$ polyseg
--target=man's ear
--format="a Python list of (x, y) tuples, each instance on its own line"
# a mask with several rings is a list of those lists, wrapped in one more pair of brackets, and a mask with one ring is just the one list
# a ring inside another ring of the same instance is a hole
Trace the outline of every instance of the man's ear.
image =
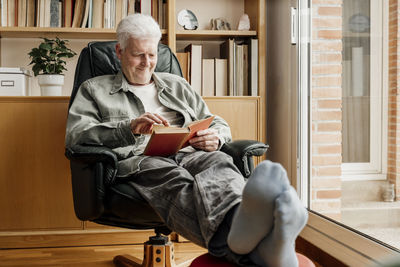
[(121, 60), (122, 55), (122, 51), (121, 47), (119, 43), (117, 43), (115, 47), (116, 51), (116, 54), (118, 58), (119, 59)]

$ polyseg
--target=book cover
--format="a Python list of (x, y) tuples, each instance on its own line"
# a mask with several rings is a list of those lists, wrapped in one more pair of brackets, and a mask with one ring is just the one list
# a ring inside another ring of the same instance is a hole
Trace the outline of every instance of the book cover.
[(135, 14), (135, 0), (128, 0), (128, 15), (133, 14)]
[(60, 20), (59, 13), (59, 0), (51, 0), (50, 3), (50, 27), (59, 27), (59, 18)]
[(27, 3), (27, 15), (26, 26), (29, 27), (34, 27), (35, 25), (35, 15), (36, 11), (35, 0), (28, 0)]
[(151, 10), (151, 0), (141, 0), (141, 12), (140, 12), (141, 14), (150, 15), (150, 16), (152, 15)]
[(93, 0), (89, 0), (89, 6), (88, 19), (87, 26), (88, 28), (92, 28), (93, 18)]
[(1, 0), (1, 25), (2, 27), (6, 27), (8, 23), (8, 1), (6, 0)]
[(72, 4), (72, 0), (64, 0), (64, 27), (71, 27), (72, 23), (72, 12), (73, 8)]
[(208, 118), (191, 123), (188, 127), (181, 128), (177, 127), (166, 127), (161, 125), (157, 125), (153, 126), (153, 131), (144, 152), (144, 155), (151, 156), (169, 156), (177, 153), (181, 149), (189, 145), (189, 140), (196, 135), (199, 130), (207, 129), (210, 125), (214, 118), (214, 116)]
[(227, 59), (222, 59), (216, 58), (215, 61), (215, 95), (218, 96), (227, 96), (228, 94), (228, 77), (227, 72), (228, 74), (227, 63)]
[(103, 11), (104, 5), (104, 0), (93, 0), (93, 6), (92, 23), (92, 27), (95, 28), (102, 28), (103, 26), (103, 21), (104, 9)]
[(189, 53), (187, 52), (177, 52), (176, 55), (180, 65), (183, 75), (184, 78), (188, 81), (189, 81), (189, 75), (190, 71), (189, 64)]
[(239, 44), (235, 46), (235, 63), (234, 67), (235, 77), (235, 84), (233, 94), (235, 96), (243, 96), (243, 49), (243, 45)]
[(123, 4), (122, 0), (116, 0), (115, 5), (115, 27), (120, 22), (123, 17)]
[(7, 16), (8, 20), (7, 26), (10, 27), (16, 26), (15, 23), (15, 0), (8, 0), (8, 18)]
[(252, 96), (258, 96), (258, 39), (250, 39), (249, 48), (249, 54), (250, 52), (249, 59), (249, 94)]
[(20, 27), (25, 27), (26, 25), (26, 19), (27, 11), (26, 6), (27, 0), (18, 0), (18, 22), (17, 26)]
[(213, 96), (215, 95), (215, 91), (214, 74), (215, 73), (214, 66), (214, 59), (203, 59), (202, 72), (202, 96)]
[(86, 1), (84, 0), (76, 0), (75, 3), (74, 11), (74, 15), (72, 23), (72, 27), (76, 28), (81, 26), (81, 24), (83, 17), (84, 13), (84, 9), (86, 5)]
[(51, 13), (50, 14), (51, 8), (50, 10), (51, 0), (45, 0), (44, 3), (44, 27), (50, 27)]
[(228, 69), (228, 95), (231, 96), (235, 95), (235, 83), (236, 85), (235, 68), (236, 63), (235, 60), (235, 44), (236, 46), (234, 39), (228, 39), (228, 40), (222, 43), (220, 48), (220, 52), (221, 58), (226, 59), (227, 59)]
[(90, 0), (86, 0), (84, 7), (84, 9), (81, 24), (80, 22), (80, 27), (82, 28), (86, 28), (88, 22), (88, 18), (90, 6)]
[(189, 45), (185, 47), (185, 52), (189, 52), (190, 54), (190, 83), (195, 92), (196, 92), (200, 95), (202, 95), (201, 88), (202, 90), (202, 84), (201, 86), (202, 80), (202, 45), (189, 44)]

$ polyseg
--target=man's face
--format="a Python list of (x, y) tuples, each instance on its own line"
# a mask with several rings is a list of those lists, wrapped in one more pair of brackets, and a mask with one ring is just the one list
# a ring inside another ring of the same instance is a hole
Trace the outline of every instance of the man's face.
[(153, 38), (147, 39), (136, 39), (130, 38), (127, 43), (127, 45), (123, 51), (118, 43), (116, 46), (116, 53), (121, 62), (122, 70), (126, 78), (130, 84), (137, 85), (145, 85), (150, 83), (152, 74), (156, 66), (157, 60), (157, 56), (158, 40)]

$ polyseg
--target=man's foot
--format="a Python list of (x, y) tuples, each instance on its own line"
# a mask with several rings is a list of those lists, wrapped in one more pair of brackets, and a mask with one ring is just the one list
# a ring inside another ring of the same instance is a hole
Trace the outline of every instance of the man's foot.
[(275, 219), (272, 231), (267, 237), (263, 239), (254, 251), (250, 254), (250, 258), (256, 263), (262, 266), (287, 267), (298, 267), (298, 262), (295, 250), (295, 239), (306, 224), (308, 217), (307, 211), (303, 206), (297, 195), (296, 191), (292, 187), (280, 195), (276, 200), (276, 208), (274, 214)]
[(245, 186), (243, 193), (243, 198), (233, 218), (231, 228), (228, 237), (228, 245), (232, 251), (238, 254), (246, 254), (254, 250), (262, 239), (271, 231), (274, 221), (275, 201), (279, 195), (290, 187), (286, 172), (283, 167), (279, 164), (268, 161), (262, 161), (255, 169)]

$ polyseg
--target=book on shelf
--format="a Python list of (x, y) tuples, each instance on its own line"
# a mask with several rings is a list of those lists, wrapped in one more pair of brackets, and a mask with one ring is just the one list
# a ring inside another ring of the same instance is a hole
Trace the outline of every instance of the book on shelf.
[(158, 6), (159, 10), (158, 17), (158, 22), (161, 28), (164, 29), (167, 27), (167, 0), (159, 0)]
[(15, 0), (7, 0), (7, 8), (8, 6), (7, 13), (8, 18), (7, 21), (7, 26), (11, 27), (16, 26), (16, 15), (17, 17), (16, 11)]
[(1, 21), (0, 20), (2, 28), (3, 27), (6, 27), (8, 23), (8, 0), (1, 0), (1, 9), (0, 11)]
[(86, 0), (85, 2), (83, 14), (82, 19), (80, 23), (80, 27), (83, 28), (85, 28), (87, 26), (89, 14), (90, 4), (90, 0)]
[(89, 8), (88, 15), (87, 26), (88, 28), (92, 28), (93, 26), (92, 27), (93, 17), (93, 0), (89, 0)]
[(239, 96), (243, 95), (243, 46), (241, 45), (235, 45), (235, 57), (234, 61), (235, 61), (234, 67), (235, 79), (235, 84), (233, 92), (234, 97), (235, 96)]
[(250, 39), (239, 40), (231, 39), (227, 40), (220, 45), (220, 53), (222, 59), (227, 59), (228, 71), (228, 95), (233, 96), (258, 96), (258, 40), (252, 38)]
[(35, 0), (27, 0), (27, 4), (26, 9), (27, 7), (27, 12), (26, 17), (27, 15), (26, 22), (26, 26), (29, 27), (34, 27), (35, 25), (35, 19), (36, 9)]
[(236, 95), (234, 94), (235, 88), (236, 79), (235, 74), (235, 47), (236, 45), (234, 39), (229, 39), (227, 40), (221, 44), (220, 49), (220, 54), (222, 59), (227, 59), (228, 71), (228, 95), (231, 96)]
[(74, 15), (72, 23), (72, 27), (77, 28), (81, 26), (82, 21), (84, 14), (84, 9), (86, 5), (86, 0), (75, 0)]
[(71, 27), (72, 19), (72, 11), (71, 13), (72, 7), (72, 1), (70, 0), (66, 0), (62, 1), (62, 27)]
[(152, 0), (141, 0), (141, 13), (146, 15), (150, 15), (151, 17), (152, 13)]
[(185, 47), (185, 52), (189, 52), (190, 58), (190, 77), (189, 81), (194, 91), (198, 93), (200, 95), (202, 95), (201, 88), (202, 90), (202, 46), (200, 45), (193, 44), (189, 44), (189, 45)]
[(235, 70), (236, 82), (235, 94), (233, 95), (240, 96), (245, 96), (249, 95), (248, 88), (248, 45), (244, 43), (240, 43), (235, 46), (236, 50), (235, 54), (236, 58)]
[(59, 24), (60, 18), (60, 4), (59, 0), (50, 0), (50, 27), (60, 27), (61, 25)]
[(50, 18), (51, 20), (50, 8), (51, 0), (44, 0), (43, 17), (43, 27), (50, 27)]
[(18, 21), (16, 26), (23, 27), (27, 26), (26, 25), (26, 13), (27, 15), (26, 2), (27, 4), (26, 0), (18, 0), (17, 2), (17, 6), (18, 12), (17, 10), (18, 17)]
[(92, 22), (92, 27), (95, 28), (101, 28), (103, 27), (104, 5), (104, 0), (93, 0), (93, 6), (92, 11), (93, 9)]
[(122, 1), (124, 0), (114, 0), (116, 1), (115, 4), (116, 4), (115, 9), (115, 25), (119, 25), (118, 24), (121, 20), (123, 17), (123, 3)]
[(190, 69), (190, 59), (189, 52), (177, 52), (176, 55), (182, 71), (183, 77), (188, 81), (189, 81)]
[(227, 59), (225, 59), (215, 58), (215, 68), (214, 66), (215, 72), (215, 96), (227, 96), (228, 94), (228, 68)]
[(214, 59), (203, 59), (202, 62), (202, 96), (214, 96), (215, 94), (215, 87), (214, 80), (215, 82), (214, 74), (215, 76), (214, 65)]
[(127, 2), (128, 10), (128, 15), (136, 13), (135, 12), (135, 2), (137, 1), (133, 0), (127, 0), (128, 4)]
[(248, 66), (249, 78), (248, 83), (249, 81), (249, 95), (252, 96), (258, 96), (258, 39), (251, 38), (248, 43), (249, 47), (249, 61)]
[(177, 153), (181, 149), (189, 145), (189, 140), (196, 135), (197, 131), (208, 129), (215, 116), (211, 116), (211, 117), (201, 120), (193, 122), (186, 127), (181, 128), (179, 127), (168, 127), (160, 125), (154, 125), (152, 133), (148, 143), (144, 151), (144, 155), (151, 156), (169, 156)]

